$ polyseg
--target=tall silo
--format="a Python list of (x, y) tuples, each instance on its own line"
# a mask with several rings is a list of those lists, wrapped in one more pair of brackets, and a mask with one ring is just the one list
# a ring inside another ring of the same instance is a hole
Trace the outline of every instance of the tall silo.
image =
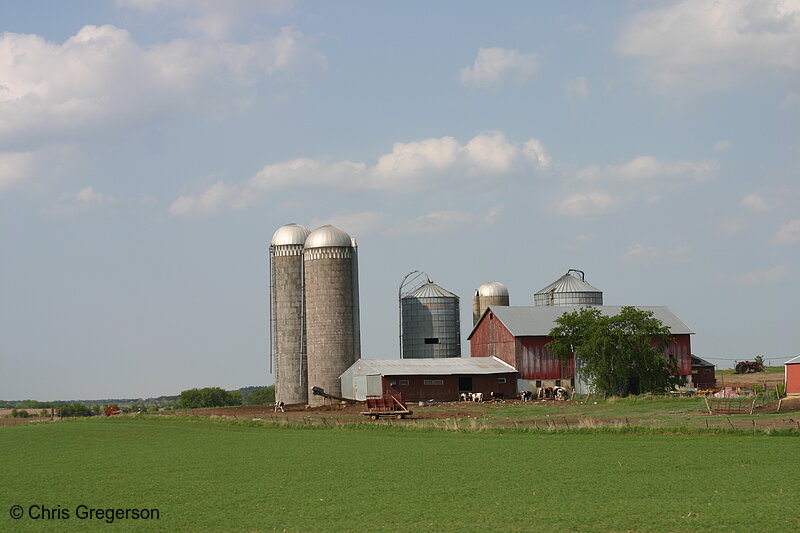
[(534, 305), (539, 306), (562, 306), (585, 305), (603, 305), (603, 292), (592, 286), (585, 281), (585, 275), (582, 270), (570, 269), (567, 273), (546, 287), (534, 294)]
[(280, 227), (274, 234), (269, 248), (270, 258), (270, 309), (271, 367), (274, 363), (276, 398), (288, 404), (297, 403), (307, 403), (308, 397), (306, 350), (305, 346), (303, 272), (303, 245), (310, 231), (302, 225), (292, 223)]
[[(305, 295), (305, 318), (307, 345), (308, 377), (308, 387), (320, 387), (330, 394), (341, 396), (340, 375), (360, 357), (360, 342), (356, 243), (347, 233), (332, 225), (325, 225), (311, 232), (306, 239), (303, 252)], [(309, 396), (309, 405), (320, 405), (325, 402), (321, 396)]]
[(460, 328), (460, 309), (458, 296), (434, 283), (426, 276), (426, 282), (410, 291), (403, 293), (401, 284), (400, 305), (401, 329), (401, 358), (445, 358), (461, 356)]
[(473, 320), (473, 327), (476, 325), (485, 311), (490, 306), (509, 306), (509, 293), (507, 287), (501, 283), (497, 282), (491, 282), (480, 285), (473, 296), (472, 306)]

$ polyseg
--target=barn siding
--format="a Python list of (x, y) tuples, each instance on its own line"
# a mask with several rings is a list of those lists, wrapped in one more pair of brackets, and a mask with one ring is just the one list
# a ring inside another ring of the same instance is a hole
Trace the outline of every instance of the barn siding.
[(796, 394), (800, 393), (800, 364), (789, 364), (785, 366), (786, 394)]
[[(504, 374), (476, 375), (448, 375), (410, 376), (396, 375), (383, 377), (384, 395), (396, 391), (402, 393), (404, 400), (413, 402), (432, 399), (438, 401), (455, 401), (459, 399), (459, 377), (472, 377), (473, 392), (483, 392), (486, 400), (491, 392), (501, 392), (508, 398), (515, 396), (517, 374), (512, 372)], [(444, 385), (424, 385), (425, 380), (442, 380)], [(400, 385), (400, 380), (409, 380), (409, 385)], [(507, 383), (499, 383), (497, 378), (504, 378)]]
[(545, 345), (552, 340), (548, 337), (517, 337), (517, 359), (519, 363), (518, 370), (522, 379), (532, 380), (555, 379), (571, 379), (574, 375), (574, 363), (572, 359), (565, 361), (556, 358)]
[(473, 357), (496, 357), (517, 369), (515, 338), (502, 323), (491, 311), (485, 314), (472, 334), (470, 338), (470, 355)]

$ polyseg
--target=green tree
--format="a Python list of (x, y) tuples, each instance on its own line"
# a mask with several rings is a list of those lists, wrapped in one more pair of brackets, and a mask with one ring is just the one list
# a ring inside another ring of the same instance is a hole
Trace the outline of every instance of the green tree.
[(241, 395), (238, 390), (230, 392), (218, 387), (207, 387), (200, 389), (191, 389), (182, 391), (178, 399), (177, 406), (181, 408), (190, 408), (215, 407), (241, 405)]
[(251, 391), (247, 396), (246, 400), (248, 405), (260, 405), (271, 404), (275, 402), (275, 388), (274, 384), (269, 386)]
[(556, 357), (567, 360), (574, 355), (581, 361), (581, 370), (590, 380), (596, 391), (612, 395), (625, 395), (631, 390), (642, 392), (664, 392), (673, 389), (683, 381), (678, 374), (676, 360), (664, 356), (664, 350), (671, 340), (669, 328), (665, 326), (649, 312), (626, 305), (616, 316), (604, 316), (597, 307), (585, 307), (570, 313), (566, 313), (556, 320), (556, 325), (550, 332), (551, 341), (547, 346)]

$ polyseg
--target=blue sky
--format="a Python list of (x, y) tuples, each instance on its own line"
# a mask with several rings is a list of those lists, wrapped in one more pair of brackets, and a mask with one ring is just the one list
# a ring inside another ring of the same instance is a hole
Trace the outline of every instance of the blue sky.
[(509, 287), (512, 305), (532, 305), (532, 295), (571, 268), (582, 269), (611, 305), (667, 305), (694, 330), (693, 352), (723, 366), (760, 354), (775, 364), (798, 354), (800, 231), (800, 1), (708, 1), (552, 2), (363, 2), (120, 0), (113, 2), (6, 2), (0, 9), (0, 398), (71, 399), (175, 394), (189, 387), (269, 385), (267, 246), (272, 234), (283, 223), (336, 224), (359, 240), (363, 355), (370, 357), (397, 356), (397, 288), (404, 274), (417, 268), (462, 298), (462, 336), (466, 355), (471, 292), (485, 281), (500, 281)]

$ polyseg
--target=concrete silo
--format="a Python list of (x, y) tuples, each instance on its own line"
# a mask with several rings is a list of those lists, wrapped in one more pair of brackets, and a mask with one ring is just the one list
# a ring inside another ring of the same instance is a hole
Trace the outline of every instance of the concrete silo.
[(303, 259), (303, 245), (310, 231), (302, 225), (292, 223), (281, 227), (274, 233), (270, 246), (270, 307), (271, 367), (274, 363), (276, 398), (288, 404), (297, 403), (306, 403), (308, 399), (308, 392), (304, 318)]
[(534, 294), (534, 305), (539, 306), (563, 306), (586, 305), (603, 305), (603, 292), (592, 286), (585, 281), (585, 275), (582, 270), (570, 269), (567, 273), (546, 287)]
[(509, 293), (507, 287), (501, 283), (497, 282), (489, 282), (478, 287), (473, 296), (472, 304), (473, 328), (485, 311), (490, 306), (509, 306)]
[[(311, 232), (306, 239), (303, 252), (305, 303), (305, 321), (307, 345), (308, 387), (321, 387), (328, 393), (341, 396), (341, 385), (339, 376), (360, 357), (360, 341), (358, 291), (357, 246), (355, 240), (342, 230), (330, 225), (325, 225)], [(309, 405), (321, 405), (325, 402), (322, 397), (311, 395), (309, 399)]]
[(402, 284), (400, 294), (401, 358), (445, 358), (461, 356), (460, 326), (460, 309), (458, 296), (446, 290), (434, 283), (425, 275), (426, 282), (412, 290), (404, 292)]

